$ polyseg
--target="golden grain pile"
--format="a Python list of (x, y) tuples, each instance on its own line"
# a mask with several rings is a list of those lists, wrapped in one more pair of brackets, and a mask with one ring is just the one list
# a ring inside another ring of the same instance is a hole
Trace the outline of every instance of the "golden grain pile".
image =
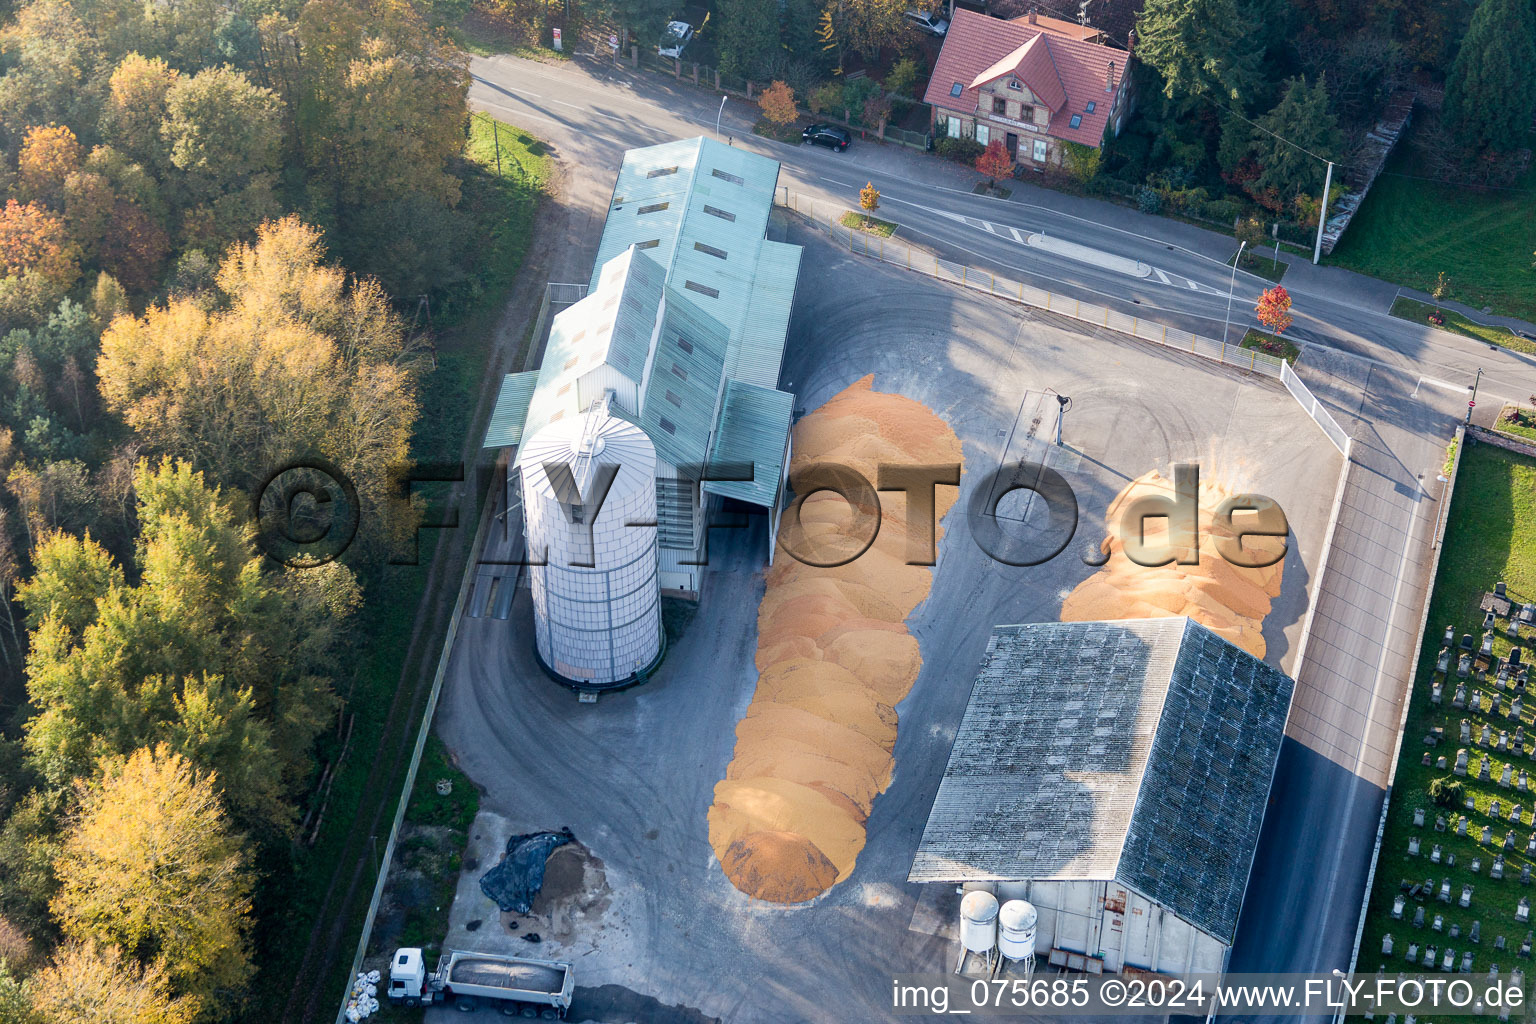
[[(802, 564), (781, 551), (768, 577), (758, 616), (757, 688), (738, 730), (734, 755), (708, 814), (710, 841), (728, 878), (742, 892), (763, 900), (789, 904), (811, 899), (849, 875), (865, 842), (865, 823), (874, 800), (890, 783), (898, 724), (895, 708), (912, 687), (922, 665), (918, 643), (906, 630), (905, 619), (930, 591), (933, 568), (906, 564), (906, 508), (902, 492), (882, 492), (880, 533), (870, 550), (843, 567), (819, 568)], [(872, 391), (872, 377), (863, 378), (802, 419), (794, 431), (794, 464), (827, 461), (853, 467), (874, 482), (879, 464), (960, 463), (961, 441), (942, 419), (914, 399)], [(852, 513), (842, 497), (826, 491), (804, 501), (801, 518), (807, 538), (849, 537)], [(936, 505), (940, 520), (956, 499), (957, 488), (939, 486)]]
[[(1110, 555), (1107, 564), (1073, 590), (1062, 605), (1061, 621), (1094, 621), (1186, 615), (1256, 656), (1264, 658), (1263, 621), (1281, 590), (1283, 561), (1264, 568), (1242, 568), (1231, 564), (1216, 549), (1217, 540), (1231, 536), (1231, 530), (1217, 529), (1211, 520), (1215, 510), (1233, 491), (1223, 484), (1202, 480), (1198, 496), (1200, 537), (1199, 564), (1144, 567), (1127, 559), (1119, 529), (1120, 512), (1126, 504), (1146, 494), (1173, 495), (1173, 484), (1155, 470), (1131, 482), (1110, 505), (1106, 519), (1111, 528), (1100, 549)], [(1242, 544), (1247, 551), (1278, 553), (1285, 538), (1247, 537)], [(1148, 520), (1147, 540), (1156, 543), (1160, 538), (1153, 525), (1159, 520)]]

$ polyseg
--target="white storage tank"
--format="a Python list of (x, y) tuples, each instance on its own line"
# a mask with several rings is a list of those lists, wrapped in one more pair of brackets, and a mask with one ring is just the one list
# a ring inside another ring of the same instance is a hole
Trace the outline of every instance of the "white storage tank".
[(999, 907), (996, 897), (988, 891), (976, 890), (966, 894), (961, 901), (961, 941), (964, 952), (987, 954), (995, 948)]
[[(654, 667), (662, 652), (656, 520), (655, 450), (644, 430), (609, 413), (606, 401), (598, 401), (584, 414), (549, 424), (524, 443), (520, 455), (522, 495), (529, 560), (546, 564), (530, 566), (537, 649), (545, 667), (566, 682), (597, 687), (625, 682)], [(597, 511), (593, 512), (604, 477), (613, 477)]]
[(1001, 955), (1010, 960), (1023, 960), (1034, 956), (1038, 916), (1036, 908), (1026, 900), (1012, 899), (1002, 904), (998, 916), (998, 942)]

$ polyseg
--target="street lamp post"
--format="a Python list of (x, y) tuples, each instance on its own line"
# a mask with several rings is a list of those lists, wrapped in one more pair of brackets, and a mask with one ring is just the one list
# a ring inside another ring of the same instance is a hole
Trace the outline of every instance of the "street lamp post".
[(1223, 346), (1227, 341), (1233, 295), (1235, 288), (1235, 273), (1246, 244), (1246, 239), (1240, 243), (1239, 250), (1233, 261), (1233, 266), (1229, 291), (1229, 298), (1223, 335)]
[(1062, 446), (1062, 433), (1064, 414), (1066, 410), (1070, 407), (1071, 399), (1067, 396), (1058, 394), (1056, 398), (1058, 402), (1058, 418), (1056, 426), (1056, 437), (1055, 442), (1057, 446)]
[(1469, 425), (1473, 410), (1483, 368), (1479, 367), (1477, 373), (1474, 383), (1470, 388), (1471, 394), (1464, 422)]
[(1329, 160), (1325, 180), (1325, 185), (1322, 196), (1319, 217), (1319, 222), (1312, 262), (1315, 266), (1320, 260), (1323, 231), (1326, 220), (1326, 214), (1334, 164)]
[(723, 109), (727, 99), (727, 95), (723, 94), (721, 100), (720, 106), (717, 115), (717, 138), (721, 131), (721, 120), (723, 116)]

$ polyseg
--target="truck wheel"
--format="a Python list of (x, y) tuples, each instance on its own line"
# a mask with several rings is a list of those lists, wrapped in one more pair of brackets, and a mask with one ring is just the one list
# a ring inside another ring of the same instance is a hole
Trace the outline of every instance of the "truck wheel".
[(472, 997), (465, 997), (461, 996), (456, 999), (455, 1004), (457, 1010), (462, 1013), (470, 1013), (475, 1012), (478, 1008), (478, 1002)]
[(420, 999), (416, 997), (407, 997), (404, 1001), (405, 1005), (409, 1007), (418, 1007), (420, 1004)]
[(553, 1008), (545, 1008), (540, 1015), (541, 1019), (548, 1020), (557, 1020), (561, 1018), (557, 1010)]
[(538, 1010), (535, 1006), (526, 1004), (520, 1007), (521, 1016), (526, 1019), (535, 1019), (538, 1015)]

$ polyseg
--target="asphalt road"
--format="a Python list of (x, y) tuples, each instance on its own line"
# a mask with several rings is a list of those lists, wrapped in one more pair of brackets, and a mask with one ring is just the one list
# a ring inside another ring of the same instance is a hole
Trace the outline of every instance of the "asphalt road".
[[(1289, 731), (1233, 960), (1234, 970), (1324, 970), (1348, 965), (1428, 567), (1426, 523), (1433, 521), (1439, 462), (1476, 370), (1484, 369), (1478, 413), (1491, 418), (1502, 399), (1536, 393), (1536, 360), (1388, 316), (1395, 286), (1297, 260), (1284, 281), (1295, 299), (1293, 337), (1307, 343), (1301, 373), (1357, 439), (1357, 465), (1342, 513), (1336, 585), (1319, 580), (1313, 600), (1331, 620), (1318, 626), (1326, 641), (1300, 675), (1319, 675), (1312, 721)], [(779, 184), (817, 219), (855, 204), (856, 189), (868, 180), (882, 191), (881, 216), (901, 225), (898, 234), (953, 259), (1209, 336), (1221, 336), (1230, 300), (1233, 338), (1251, 323), (1254, 299), (1267, 282), (1226, 266), (1235, 246), (1229, 237), (1127, 209), (1020, 184), (1008, 201), (972, 195), (975, 175), (964, 168), (897, 147), (856, 142), (846, 153), (776, 143), (751, 134), (756, 107), (731, 99), (719, 115), (722, 135), (783, 162)], [(471, 103), (539, 134), (596, 179), (611, 182), (624, 149), (715, 131), (719, 97), (694, 86), (591, 61), (543, 64), (509, 58), (476, 59)], [(1105, 258), (1068, 259), (1038, 243), (1041, 235), (1087, 247)], [(788, 362), (785, 386), (804, 391)]]

